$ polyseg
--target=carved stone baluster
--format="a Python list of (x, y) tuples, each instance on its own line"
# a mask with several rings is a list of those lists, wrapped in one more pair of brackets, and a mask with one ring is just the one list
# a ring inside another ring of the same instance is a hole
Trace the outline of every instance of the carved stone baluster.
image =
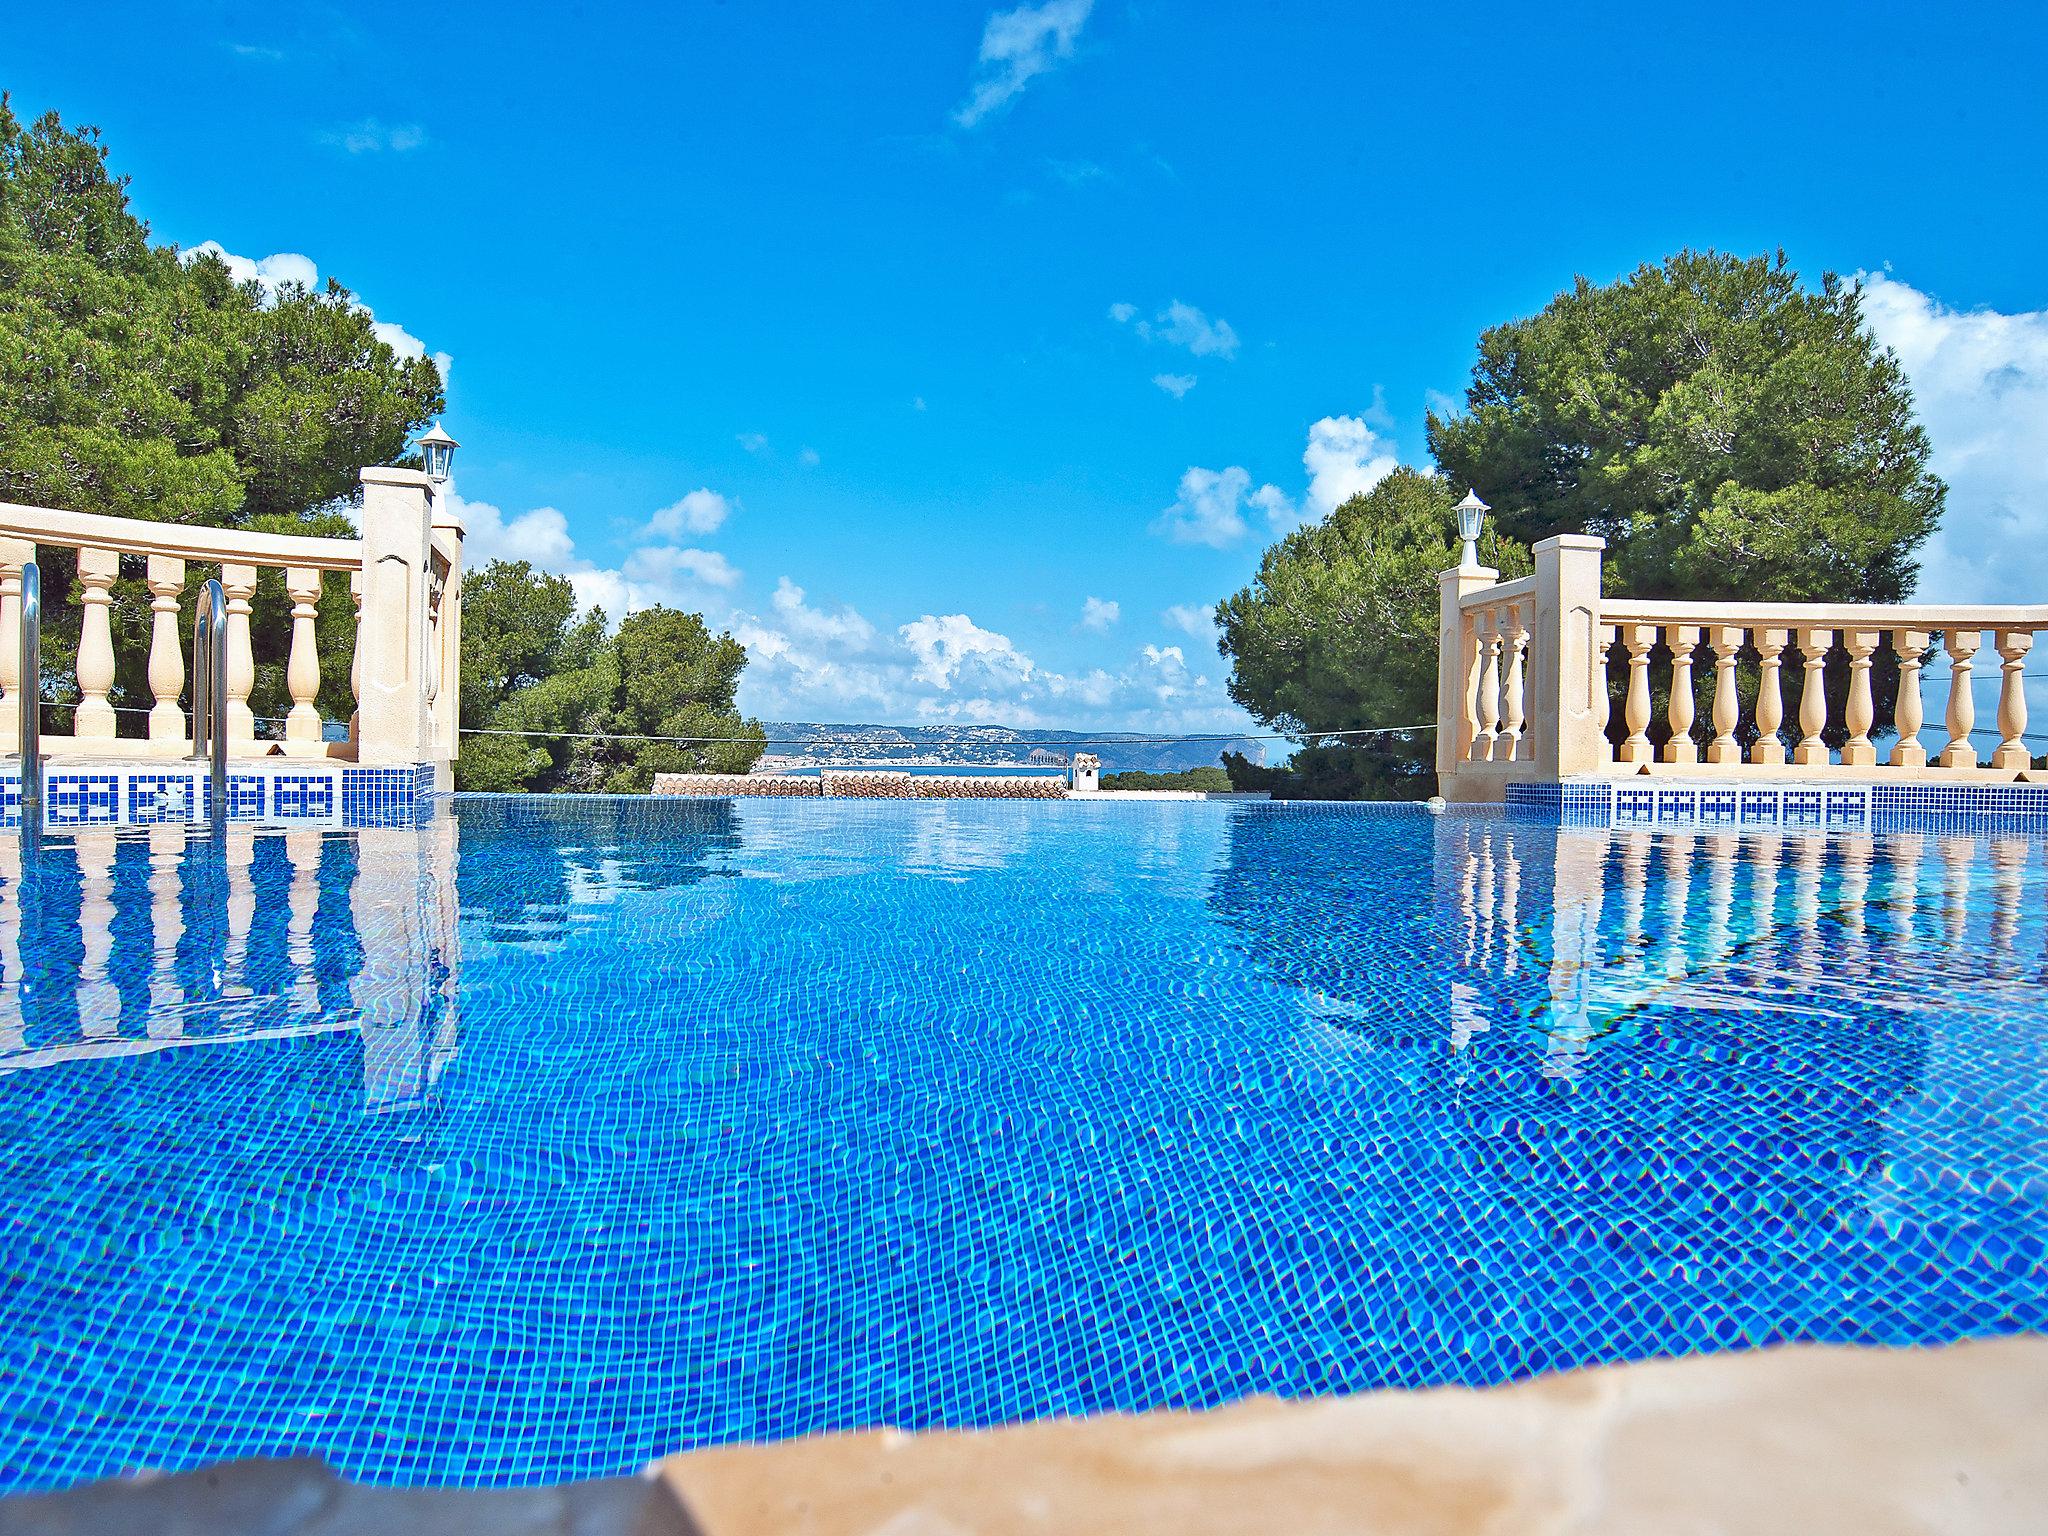
[(1993, 634), (1994, 646), (2002, 661), (2002, 674), (1998, 710), (1998, 726), (2002, 740), (1993, 755), (1991, 767), (2002, 770), (2024, 770), (2031, 766), (2031, 754), (2024, 740), (2028, 718), (2024, 686), (2025, 659), (2032, 645), (2033, 636), (2030, 630), (1999, 630)]
[(113, 550), (85, 547), (79, 550), (77, 567), (83, 608), (76, 663), (76, 677), (81, 696), (75, 712), (74, 735), (79, 738), (112, 739), (116, 733), (116, 716), (108, 696), (116, 677), (110, 620), (111, 587), (119, 573), (119, 555)]
[(1778, 733), (1784, 721), (1781, 676), (1781, 656), (1790, 638), (1790, 631), (1780, 628), (1759, 628), (1754, 637), (1760, 660), (1760, 677), (1756, 708), (1756, 722), (1759, 734), (1751, 749), (1750, 760), (1757, 764), (1782, 765), (1786, 760), (1783, 742)]
[(1666, 637), (1672, 656), (1672, 673), (1668, 720), (1672, 735), (1663, 750), (1663, 760), (1670, 763), (1689, 764), (1697, 761), (1697, 748), (1691, 737), (1696, 708), (1692, 671), (1692, 657), (1700, 638), (1700, 627), (1689, 625), (1671, 625), (1666, 628)]
[(1736, 660), (1746, 638), (1746, 629), (1737, 626), (1715, 625), (1708, 634), (1715, 656), (1715, 690), (1713, 706), (1714, 738), (1707, 749), (1706, 760), (1712, 765), (1741, 763), (1741, 749), (1733, 734), (1739, 721), (1740, 704), (1736, 674)]
[(22, 574), (24, 565), (35, 558), (36, 548), (32, 542), (0, 538), (0, 690), (4, 690), (4, 697), (0, 697), (0, 752), (13, 751), (18, 740), (21, 676), (20, 627)]
[(257, 569), (251, 565), (223, 564), (221, 577), (226, 603), (227, 732), (230, 745), (254, 746), (254, 717), (248, 702), (255, 681), (250, 629), (251, 600), (256, 589)]
[(151, 596), (152, 628), (147, 674), (154, 701), (148, 719), (148, 739), (163, 751), (173, 753), (181, 750), (186, 736), (186, 718), (179, 702), (184, 686), (184, 661), (178, 626), (180, 598), (185, 577), (184, 559), (174, 556), (150, 555), (147, 559), (147, 583)]
[(1649, 624), (1632, 624), (1622, 627), (1622, 638), (1629, 655), (1629, 676), (1623, 716), (1630, 733), (1620, 747), (1619, 757), (1621, 762), (1631, 765), (1647, 764), (1654, 760), (1654, 750), (1646, 735), (1651, 712), (1648, 676), (1648, 656), (1657, 641), (1657, 627)]
[(1798, 644), (1802, 654), (1803, 677), (1799, 716), (1801, 736), (1793, 755), (1794, 762), (1801, 765), (1827, 765), (1831, 758), (1821, 735), (1827, 724), (1827, 707), (1824, 684), (1824, 672), (1827, 656), (1833, 645), (1833, 629), (1804, 628), (1798, 631)]
[(1524, 667), (1529, 636), (1520, 605), (1510, 605), (1506, 611), (1503, 644), (1502, 722), (1494, 757), (1500, 760), (1530, 759), (1533, 755), (1533, 740), (1526, 731)]
[(314, 702), (319, 690), (320, 672), (315, 623), (321, 588), (321, 571), (309, 568), (287, 568), (285, 585), (291, 601), (292, 637), (287, 668), (287, 684), (294, 703), (287, 717), (285, 750), (288, 756), (316, 756), (321, 754), (322, 721)]
[(1495, 616), (1490, 610), (1475, 616), (1475, 631), (1479, 654), (1479, 680), (1475, 699), (1477, 726), (1471, 750), (1471, 761), (1489, 761), (1494, 754), (1494, 744), (1499, 722), (1499, 662), (1501, 641)]
[(362, 686), (362, 659), (361, 624), (364, 595), (364, 573), (359, 569), (350, 574), (349, 584), (354, 613), (355, 634), (352, 648), (351, 695), (358, 707), (351, 714), (349, 725), (350, 742), (360, 748), (360, 702)]
[(1610, 650), (1617, 636), (1616, 625), (1602, 624), (1596, 628), (1592, 678), (1598, 718), (1600, 755), (1601, 761), (1611, 763), (1614, 759), (1614, 749), (1608, 734), (1612, 710), (1608, 668)]
[(1939, 757), (1940, 766), (1947, 768), (1972, 768), (1977, 766), (1977, 755), (1970, 739), (1974, 726), (1974, 701), (1971, 688), (1974, 658), (1981, 645), (1982, 633), (1950, 630), (1944, 633), (1944, 648), (1951, 661), (1950, 689), (1946, 713), (1946, 725), (1950, 738)]
[(1922, 660), (1929, 646), (1930, 635), (1924, 631), (1898, 630), (1893, 632), (1893, 645), (1900, 662), (1898, 695), (1894, 719), (1899, 738), (1889, 754), (1888, 762), (1895, 767), (1924, 767), (1927, 760), (1926, 750), (1917, 738), (1924, 722), (1922, 692)]
[(1842, 748), (1841, 761), (1844, 766), (1874, 767), (1876, 760), (1875, 748), (1868, 738), (1874, 717), (1870, 672), (1873, 655), (1882, 637), (1878, 631), (1849, 629), (1843, 632), (1842, 641), (1850, 662), (1849, 688), (1845, 708), (1845, 722), (1849, 735)]

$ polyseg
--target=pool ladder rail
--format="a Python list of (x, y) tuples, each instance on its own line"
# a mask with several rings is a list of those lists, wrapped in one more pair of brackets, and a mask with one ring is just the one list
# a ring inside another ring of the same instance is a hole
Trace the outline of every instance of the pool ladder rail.
[[(210, 800), (209, 819), (215, 830), (224, 830), (227, 810), (226, 757), (226, 611), (223, 584), (217, 579), (208, 579), (200, 592), (193, 637), (192, 666), (193, 688), (193, 759), (209, 762)], [(39, 565), (33, 559), (24, 563), (21, 576), (20, 687), (23, 706), (19, 709), (20, 809), (22, 828), (39, 830), (42, 824), (44, 775), (40, 744), (40, 638), (42, 602)]]

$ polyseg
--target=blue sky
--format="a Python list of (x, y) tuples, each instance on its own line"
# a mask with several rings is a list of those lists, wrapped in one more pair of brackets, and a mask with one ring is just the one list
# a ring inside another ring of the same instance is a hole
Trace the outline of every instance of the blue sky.
[(1905, 359), (1955, 494), (1921, 591), (1933, 598), (2040, 598), (2048, 475), (2048, 208), (2038, 190), (2048, 32), (2041, 8), (1868, 6), (1843, 14), (1742, 7), (1215, 5), (1056, 0), (1043, 4), (281, 7), (238, 4), (18, 8), (0, 24), (0, 77), (20, 111), (100, 124), (159, 240), (217, 244), (265, 274), (334, 274), (411, 342), (452, 359), (449, 418), (475, 554), (518, 553), (573, 572), (593, 600), (686, 602), (750, 643), (742, 705), (763, 716), (1205, 730), (1239, 724), (1202, 611), (1250, 577), (1264, 542), (1400, 461), (1420, 462), (1429, 401), (1460, 392), (1482, 327), (1537, 308), (1580, 271), (1603, 281), (1687, 244), (1753, 252), (1783, 246), (1800, 270), (1873, 273), (1872, 325)]

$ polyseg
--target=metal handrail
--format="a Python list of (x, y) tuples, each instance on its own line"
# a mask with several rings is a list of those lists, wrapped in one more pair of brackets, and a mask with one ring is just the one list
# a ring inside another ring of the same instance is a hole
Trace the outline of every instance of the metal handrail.
[(192, 647), (193, 709), (192, 716), (193, 760), (209, 762), (211, 820), (224, 823), (227, 809), (226, 749), (227, 745), (226, 610), (223, 586), (218, 579), (208, 579), (201, 589), (196, 608)]
[(19, 752), (21, 764), (20, 805), (21, 825), (25, 828), (40, 827), (43, 792), (43, 776), (40, 749), (40, 649), (41, 589), (39, 565), (33, 559), (24, 563), (21, 574), (20, 657), (18, 687)]

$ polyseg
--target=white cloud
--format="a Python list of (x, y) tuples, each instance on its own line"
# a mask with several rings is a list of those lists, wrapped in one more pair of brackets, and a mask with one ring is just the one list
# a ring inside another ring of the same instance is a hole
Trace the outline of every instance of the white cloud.
[(800, 450), (799, 459), (802, 464), (807, 467), (816, 467), (821, 461), (821, 456), (813, 447), (805, 446)]
[(1113, 600), (1105, 600), (1089, 595), (1084, 601), (1080, 623), (1082, 628), (1097, 631), (1106, 631), (1118, 623), (1121, 616), (1120, 604)]
[(707, 488), (700, 488), (690, 492), (676, 502), (653, 513), (646, 532), (655, 536), (672, 538), (684, 534), (704, 535), (714, 532), (725, 522), (731, 511), (731, 505), (725, 497)]
[[(277, 253), (261, 258), (249, 258), (229, 252), (216, 241), (208, 240), (181, 252), (180, 260), (188, 264), (205, 256), (217, 257), (227, 268), (232, 279), (238, 283), (257, 283), (265, 304), (275, 303), (282, 288), (292, 284), (316, 293), (323, 290), (316, 262), (299, 253)], [(376, 320), (369, 306), (358, 301), (356, 306), (372, 319), (371, 332), (401, 358), (415, 361), (427, 355), (424, 343), (396, 323)], [(432, 354), (445, 386), (452, 371), (452, 359), (445, 351)]]
[(2034, 602), (2048, 586), (2048, 546), (2040, 539), (2041, 510), (2048, 500), (2048, 311), (1954, 310), (1886, 273), (1864, 274), (1864, 317), (1873, 336), (1896, 353), (1913, 389), (1917, 413), (1931, 440), (1933, 469), (1949, 484), (1944, 523), (1923, 548), (1919, 596), (1935, 601)]
[(1355, 495), (1365, 493), (1399, 466), (1390, 444), (1382, 442), (1363, 417), (1336, 416), (1323, 418), (1312, 425), (1302, 460), (1311, 477), (1306, 500), (1309, 513), (1319, 519)]
[(874, 639), (875, 630), (868, 620), (850, 606), (839, 609), (836, 613), (814, 608), (808, 604), (805, 591), (783, 575), (771, 600), (779, 622), (798, 635), (808, 639), (825, 641), (857, 651), (866, 650)]
[(1159, 388), (1177, 399), (1184, 398), (1187, 393), (1195, 387), (1198, 381), (1197, 376), (1190, 374), (1180, 374), (1162, 373), (1153, 376), (1152, 382)]
[(742, 574), (721, 552), (692, 547), (648, 546), (634, 550), (627, 559), (622, 570), (628, 581), (652, 593), (683, 595), (695, 584), (728, 590), (737, 585)]
[(1208, 650), (1213, 650), (1219, 633), (1214, 617), (1214, 607), (1189, 604), (1170, 606), (1161, 613), (1162, 621), (1201, 642)]
[(978, 627), (965, 613), (940, 616), (926, 614), (899, 629), (898, 634), (916, 659), (914, 674), (918, 680), (942, 691), (951, 691), (956, 681), (980, 682), (990, 677), (1028, 681), (1036, 672), (1032, 662), (1007, 636)]
[(1249, 471), (1233, 465), (1220, 472), (1192, 465), (1182, 475), (1175, 503), (1161, 512), (1151, 528), (1178, 543), (1198, 543), (1220, 548), (1243, 536), (1248, 527), (1241, 512), (1250, 484)]
[(913, 398), (912, 405), (913, 410), (919, 412), (925, 412), (927, 409), (927, 403), (924, 397), (920, 395)]
[(769, 446), (769, 438), (763, 433), (750, 431), (737, 434), (736, 441), (747, 453), (757, 455), (763, 453)]
[(562, 570), (574, 559), (574, 548), (564, 515), (553, 507), (534, 508), (508, 521), (496, 505), (462, 500), (451, 491), (446, 493), (452, 506), (465, 523), (464, 562), (471, 569), (477, 568), (495, 559), (523, 560), (546, 570)]
[(381, 152), (406, 153), (418, 148), (426, 142), (425, 132), (418, 123), (386, 124), (373, 117), (327, 131), (320, 135), (320, 143), (341, 149), (350, 155)]
[(954, 113), (954, 121), (962, 127), (973, 127), (1020, 94), (1029, 82), (1072, 55), (1076, 40), (1091, 11), (1094, 0), (1049, 0), (990, 15), (985, 25), (978, 56), (981, 69), (968, 98)]
[(1212, 318), (1198, 307), (1176, 300), (1151, 319), (1138, 319), (1136, 306), (1123, 302), (1112, 304), (1108, 311), (1109, 319), (1118, 324), (1134, 324), (1134, 330), (1144, 340), (1182, 347), (1195, 356), (1216, 356), (1226, 359), (1233, 358), (1240, 345), (1240, 339), (1232, 326), (1220, 317)]

